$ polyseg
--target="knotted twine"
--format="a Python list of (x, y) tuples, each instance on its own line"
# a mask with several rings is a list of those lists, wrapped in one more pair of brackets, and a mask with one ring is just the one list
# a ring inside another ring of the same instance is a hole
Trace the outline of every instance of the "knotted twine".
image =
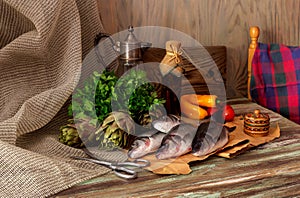
[(159, 67), (162, 75), (164, 76), (170, 73), (174, 74), (175, 76), (180, 77), (184, 71), (180, 65), (180, 64), (182, 61), (181, 55), (182, 55), (181, 47), (181, 43), (178, 41), (172, 40), (166, 42), (166, 54), (160, 64)]

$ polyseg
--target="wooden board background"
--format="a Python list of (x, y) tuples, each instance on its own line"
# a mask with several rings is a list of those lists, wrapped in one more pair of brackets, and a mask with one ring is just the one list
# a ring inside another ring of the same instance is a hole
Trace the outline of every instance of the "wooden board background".
[(188, 34), (197, 40), (203, 45), (223, 45), (227, 47), (227, 96), (231, 98), (234, 97), (246, 96), (247, 69), (246, 65), (247, 61), (247, 51), (249, 40), (248, 32), (250, 26), (259, 26), (261, 30), (260, 42), (275, 42), (284, 43), (290, 45), (300, 45), (300, 34), (299, 30), (300, 26), (300, 0), (196, 0), (98, 0), (98, 5), (99, 13), (102, 19), (105, 30), (109, 33), (115, 33), (126, 29), (130, 24), (136, 27), (143, 26), (162, 26), (172, 28)]

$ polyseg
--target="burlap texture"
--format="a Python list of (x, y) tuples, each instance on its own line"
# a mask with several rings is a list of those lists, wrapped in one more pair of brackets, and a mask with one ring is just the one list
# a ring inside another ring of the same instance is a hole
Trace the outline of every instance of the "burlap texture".
[[(0, 7), (0, 109), (0, 197), (44, 197), (52, 195), (82, 181), (108, 172), (109, 169), (87, 163), (70, 159), (69, 157), (75, 155), (86, 156), (81, 150), (66, 146), (58, 142), (59, 127), (66, 123), (67, 115), (66, 111), (67, 103), (80, 78), (82, 66), (82, 60), (92, 47), (95, 35), (104, 30), (99, 17), (96, 1), (90, 0), (1, 0)], [(108, 159), (114, 158), (107, 155)]]

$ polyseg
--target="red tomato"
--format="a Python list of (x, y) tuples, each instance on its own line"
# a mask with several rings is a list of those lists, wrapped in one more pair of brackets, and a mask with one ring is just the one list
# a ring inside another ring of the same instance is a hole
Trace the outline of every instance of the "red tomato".
[(223, 115), (226, 122), (229, 122), (234, 120), (235, 114), (235, 113), (233, 109), (230, 105), (225, 105)]
[[(209, 116), (211, 116), (217, 112), (219, 112), (222, 114), (218, 114), (223, 116), (224, 121), (229, 122), (233, 121), (235, 116), (235, 113), (233, 109), (230, 105), (225, 105), (223, 109), (219, 109), (215, 107), (209, 108), (207, 108), (207, 112)], [(221, 111), (223, 112), (220, 112)]]

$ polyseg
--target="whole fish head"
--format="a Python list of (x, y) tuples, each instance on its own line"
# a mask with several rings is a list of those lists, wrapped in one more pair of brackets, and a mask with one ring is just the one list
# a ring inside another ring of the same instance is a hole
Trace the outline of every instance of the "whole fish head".
[(169, 135), (168, 138), (162, 141), (163, 142), (159, 149), (157, 151), (156, 155), (157, 159), (167, 159), (173, 157), (175, 157), (178, 152), (180, 151), (181, 142), (181, 138), (179, 136), (175, 135)]
[(165, 133), (168, 133), (171, 129), (180, 124), (180, 118), (178, 116), (171, 114), (167, 114), (169, 115), (165, 115), (156, 120), (153, 121), (152, 124), (155, 129)]
[(132, 158), (136, 159), (134, 158), (139, 158), (144, 156), (144, 151), (147, 150), (147, 149), (150, 145), (150, 139), (146, 137), (142, 137), (137, 139), (133, 142), (133, 143), (131, 147), (128, 152), (128, 157)]

